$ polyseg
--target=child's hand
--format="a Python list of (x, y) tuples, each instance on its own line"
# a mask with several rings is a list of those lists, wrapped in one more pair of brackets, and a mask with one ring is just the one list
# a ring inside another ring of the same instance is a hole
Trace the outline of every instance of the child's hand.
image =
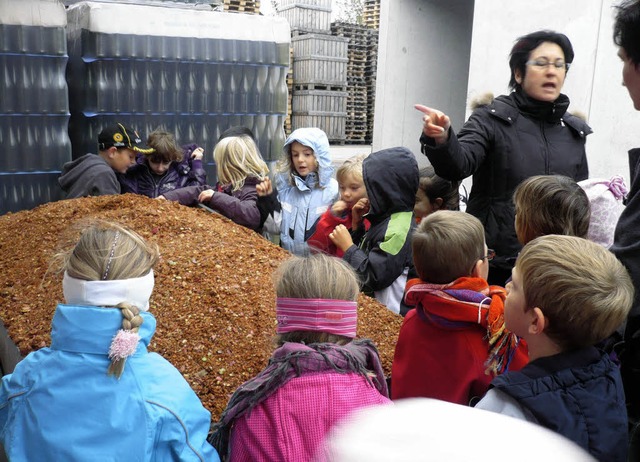
[(269, 196), (273, 192), (271, 180), (268, 178), (264, 178), (260, 183), (256, 185), (256, 190), (259, 197)]
[(166, 200), (164, 201), (168, 200), (162, 195), (158, 196), (157, 195), (156, 200)]
[(353, 242), (350, 234), (348, 230), (344, 225), (340, 224), (335, 227), (334, 231), (329, 234), (329, 237), (333, 243), (337, 247), (344, 252), (353, 245)]
[(331, 213), (335, 216), (340, 216), (347, 210), (348, 206), (346, 202), (341, 200), (337, 200), (332, 206), (331, 209)]
[(204, 152), (203, 148), (199, 147), (195, 149), (194, 149), (191, 155), (192, 160), (193, 159), (200, 160), (203, 158)]
[(198, 197), (198, 202), (202, 203), (204, 202), (208, 202), (213, 196), (215, 191), (211, 189), (208, 189), (201, 192)]
[(366, 198), (360, 198), (354, 205), (352, 209), (352, 229), (354, 230), (358, 228), (362, 221), (364, 215), (369, 212), (370, 208), (370, 201)]

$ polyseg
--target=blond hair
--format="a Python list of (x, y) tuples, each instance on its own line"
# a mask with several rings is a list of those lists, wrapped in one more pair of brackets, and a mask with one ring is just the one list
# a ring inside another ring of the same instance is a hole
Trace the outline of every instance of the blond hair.
[(73, 278), (89, 281), (129, 279), (144, 276), (153, 268), (159, 257), (158, 247), (147, 243), (142, 237), (133, 231), (115, 222), (101, 221), (94, 221), (81, 232), (81, 236), (72, 250), (64, 255), (64, 270)]
[(177, 144), (173, 134), (161, 129), (157, 129), (149, 134), (147, 141), (149, 147), (153, 148), (153, 152), (146, 154), (147, 157), (158, 156), (165, 162), (181, 161), (183, 157), (183, 153), (181, 149)]
[(531, 177), (523, 181), (514, 191), (515, 216), (515, 227), (519, 241), (524, 244), (539, 236), (553, 234), (587, 237), (590, 219), (590, 205), (588, 197), (582, 188), (571, 178), (559, 175), (542, 175)]
[[(282, 263), (274, 274), (275, 287), (277, 297), (289, 298), (326, 299), (356, 301), (360, 290), (358, 278), (355, 272), (349, 265), (339, 258), (322, 254), (317, 254), (307, 257), (300, 257), (294, 256)], [(345, 344), (351, 341), (349, 337), (321, 332), (294, 331), (289, 333), (281, 334), (276, 337), (276, 344), (281, 345), (286, 342), (311, 343), (327, 342), (332, 343)]]
[(548, 235), (537, 238), (525, 245), (516, 262), (516, 267), (523, 289), (526, 309), (539, 308), (549, 321), (544, 333), (564, 350), (568, 350), (596, 344), (611, 335), (622, 323), (630, 310), (634, 294), (634, 287), (627, 271), (614, 255), (601, 246), (585, 239), (572, 236)]
[(462, 277), (471, 275), (476, 263), (485, 256), (485, 233), (481, 222), (475, 217), (464, 212), (444, 210), (440, 210), (425, 217), (412, 235), (413, 262), (420, 279), (427, 282), (439, 284), (445, 284)]
[[(63, 255), (64, 263), (64, 268), (69, 276), (74, 278), (88, 281), (129, 279), (144, 276), (153, 268), (159, 257), (157, 245), (150, 245), (139, 235), (133, 231), (115, 222), (95, 221), (83, 230), (77, 243), (71, 251)], [(116, 307), (122, 312), (122, 330), (137, 333), (143, 321), (138, 308), (128, 302), (121, 302)], [(114, 359), (110, 364), (107, 371), (109, 375), (114, 375), (119, 379), (124, 369), (125, 359)]]
[(232, 191), (236, 191), (242, 188), (246, 178), (252, 176), (262, 180), (269, 172), (268, 167), (262, 158), (256, 145), (252, 138), (247, 135), (222, 138), (217, 144), (213, 153), (217, 168), (218, 177), (222, 184), (232, 184)]
[(368, 156), (365, 154), (361, 154), (352, 157), (344, 161), (336, 171), (336, 180), (341, 184), (349, 175), (358, 181), (363, 182), (363, 169), (362, 167), (364, 159)]

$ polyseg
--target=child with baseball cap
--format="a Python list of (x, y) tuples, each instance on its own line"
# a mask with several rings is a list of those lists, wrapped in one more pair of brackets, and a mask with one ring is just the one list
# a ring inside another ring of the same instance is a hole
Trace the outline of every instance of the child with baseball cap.
[(64, 164), (61, 175), (58, 180), (61, 187), (67, 194), (67, 199), (88, 196), (94, 196), (116, 194), (120, 194), (121, 188), (115, 172), (125, 173), (130, 166), (135, 164), (136, 153), (149, 154), (154, 151), (145, 145), (138, 133), (133, 129), (118, 123), (102, 130), (98, 137), (98, 155), (90, 153)]
[(311, 460), (320, 447), (327, 433), (333, 425), (356, 409), (366, 406), (389, 403), (387, 387), (377, 350), (369, 339), (356, 339), (358, 282), (354, 271), (340, 259), (322, 254), (307, 257), (294, 257), (281, 265), (276, 274), (276, 290), (277, 346), (267, 367), (254, 378), (240, 386), (234, 393), (220, 419), (213, 427), (214, 432), (210, 440), (223, 459), (238, 461), (268, 460), (295, 461)]

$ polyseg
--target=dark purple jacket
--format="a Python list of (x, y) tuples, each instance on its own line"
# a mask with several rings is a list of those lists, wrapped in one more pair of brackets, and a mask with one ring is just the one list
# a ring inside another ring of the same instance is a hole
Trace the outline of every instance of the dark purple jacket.
[(183, 205), (192, 206), (198, 204), (198, 197), (201, 192), (207, 189), (212, 189), (216, 191), (212, 197), (207, 201), (202, 203), (238, 224), (254, 230), (259, 230), (261, 223), (261, 216), (257, 204), (257, 198), (256, 185), (261, 181), (255, 177), (247, 177), (242, 188), (232, 193), (231, 186), (220, 186), (216, 187), (206, 186), (195, 186), (178, 189), (165, 193), (164, 197), (168, 200), (176, 201)]
[(189, 186), (206, 185), (206, 173), (203, 167), (202, 160), (191, 159), (191, 154), (198, 146), (194, 144), (182, 146), (184, 155), (182, 161), (172, 163), (166, 172), (161, 178), (153, 174), (147, 163), (146, 157), (140, 154), (137, 158), (137, 164), (129, 168), (125, 174), (118, 174), (118, 179), (121, 185), (121, 192), (139, 194), (154, 198), (173, 190)]

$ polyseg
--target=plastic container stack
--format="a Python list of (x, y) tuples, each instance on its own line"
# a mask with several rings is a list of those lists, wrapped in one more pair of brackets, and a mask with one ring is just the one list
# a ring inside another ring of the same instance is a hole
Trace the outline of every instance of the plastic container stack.
[(282, 0), (278, 7), (278, 14), (289, 21), (294, 36), (291, 40), (293, 51), (293, 80), (291, 129), (314, 126), (323, 129), (331, 142), (344, 143), (346, 139), (345, 125), (347, 114), (347, 46), (349, 39), (332, 36), (330, 27), (331, 0)]
[(66, 21), (64, 6), (55, 0), (0, 0), (0, 68), (2, 75), (0, 82), (0, 144), (2, 151), (0, 158), (0, 214), (31, 208), (46, 202), (61, 199), (63, 194), (57, 182), (62, 164), (71, 159), (71, 145), (67, 130), (69, 119), (68, 93), (65, 72), (68, 59), (65, 27)]
[(287, 112), (286, 76), (289, 63), (290, 28), (284, 19), (201, 10), (189, 7), (179, 8), (160, 5), (143, 5), (91, 2), (79, 2), (68, 8), (68, 31), (70, 63), (68, 73), (71, 114), (70, 130), (74, 158), (96, 150), (97, 135), (104, 126), (119, 121), (136, 128), (144, 138), (153, 129), (162, 127), (174, 133), (179, 144), (197, 143), (205, 147), (205, 158), (210, 183), (214, 177), (212, 150), (220, 134), (232, 125), (243, 125), (253, 130), (265, 160), (277, 159), (284, 141), (283, 123)]

